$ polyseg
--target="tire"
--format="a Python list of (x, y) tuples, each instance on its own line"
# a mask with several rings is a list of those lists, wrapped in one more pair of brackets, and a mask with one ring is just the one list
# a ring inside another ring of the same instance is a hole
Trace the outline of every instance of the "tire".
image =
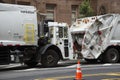
[(41, 58), (41, 62), (42, 66), (47, 67), (52, 67), (56, 66), (59, 60), (59, 57), (57, 53), (53, 50), (47, 50), (45, 54), (43, 54)]
[(105, 55), (103, 55), (103, 59), (104, 61), (103, 62), (113, 63), (117, 63), (119, 61), (120, 57), (119, 51), (118, 50), (114, 48), (112, 48), (108, 49), (105, 53)]

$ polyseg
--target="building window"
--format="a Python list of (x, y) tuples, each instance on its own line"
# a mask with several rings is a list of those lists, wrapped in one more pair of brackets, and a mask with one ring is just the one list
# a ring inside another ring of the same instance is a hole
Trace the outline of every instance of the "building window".
[(0, 3), (6, 3), (2, 0), (0, 0)]
[(72, 19), (71, 18), (72, 22), (72, 23), (76, 20), (77, 16), (77, 14), (78, 10), (77, 12), (78, 6), (75, 6), (75, 5), (71, 7), (72, 11), (71, 17)]
[(99, 12), (101, 15), (106, 14), (106, 8), (103, 6), (101, 6)]
[(46, 7), (46, 19), (49, 20), (54, 20), (55, 18), (55, 5), (53, 4), (47, 4)]

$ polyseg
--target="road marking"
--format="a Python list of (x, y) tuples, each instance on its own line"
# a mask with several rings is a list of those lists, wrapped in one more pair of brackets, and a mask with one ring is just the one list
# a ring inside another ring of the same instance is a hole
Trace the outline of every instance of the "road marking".
[(117, 76), (120, 76), (120, 73), (112, 73), (108, 74), (105, 75)]
[(104, 80), (120, 80), (120, 78), (110, 78), (108, 79), (101, 79)]
[(46, 80), (57, 80), (55, 79), (43, 79)]
[(51, 79), (47, 78), (49, 79), (34, 79), (37, 80), (58, 80), (56, 79)]
[[(92, 74), (86, 74), (82, 76), (84, 77), (97, 76), (104, 76), (102, 75), (110, 76), (120, 76), (120, 72), (111, 73), (113, 72), (109, 73), (104, 73)], [(42, 79), (43, 80), (56, 80), (68, 78), (75, 78), (75, 76), (63, 76), (59, 77), (55, 77)], [(120, 80), (119, 78), (117, 79), (101, 79), (104, 80)], [(40, 79), (34, 79), (37, 80), (42, 80)]]

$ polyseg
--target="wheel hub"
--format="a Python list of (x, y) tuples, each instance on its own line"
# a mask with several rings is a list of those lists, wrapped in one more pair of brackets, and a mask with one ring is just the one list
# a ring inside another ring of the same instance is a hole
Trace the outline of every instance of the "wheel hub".
[(116, 60), (117, 56), (115, 53), (111, 53), (110, 58), (111, 56), (111, 60), (114, 60), (112, 61)]
[(52, 55), (49, 55), (47, 58), (48, 63), (49, 63), (53, 62), (53, 58), (54, 59)]

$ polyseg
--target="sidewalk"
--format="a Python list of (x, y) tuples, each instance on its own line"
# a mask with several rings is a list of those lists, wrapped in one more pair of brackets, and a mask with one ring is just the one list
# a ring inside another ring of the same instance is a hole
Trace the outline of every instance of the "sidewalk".
[(0, 65), (0, 69), (4, 69), (9, 68), (18, 67), (22, 65), (20, 63), (16, 63), (14, 64), (2, 65)]

